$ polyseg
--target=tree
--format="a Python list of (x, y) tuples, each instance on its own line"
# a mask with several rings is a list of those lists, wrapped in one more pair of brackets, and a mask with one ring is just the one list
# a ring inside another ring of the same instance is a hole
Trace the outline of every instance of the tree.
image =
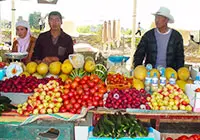
[(41, 13), (39, 12), (33, 12), (35, 13), (31, 13), (29, 16), (29, 23), (31, 28), (39, 29), (39, 20), (41, 17)]

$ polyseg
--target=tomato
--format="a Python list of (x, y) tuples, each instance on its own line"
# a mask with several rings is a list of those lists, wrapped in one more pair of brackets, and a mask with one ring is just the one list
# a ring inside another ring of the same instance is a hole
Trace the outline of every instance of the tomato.
[(65, 83), (68, 84), (72, 83), (72, 80), (68, 78), (69, 79), (66, 79)]
[(86, 75), (86, 77), (85, 75), (82, 79), (86, 81), (87, 81), (91, 78), (90, 77)]
[(171, 137), (167, 137), (166, 140), (173, 140)]
[(99, 104), (98, 103), (98, 101), (93, 101), (93, 104), (96, 108)]
[(89, 96), (85, 94), (85, 96), (84, 94), (82, 98), (84, 99), (82, 100), (88, 100), (89, 98)]
[(86, 83), (82, 85), (83, 89), (88, 88), (89, 88), (89, 87)]
[(66, 110), (69, 111), (73, 108), (72, 104), (67, 104), (66, 106)]
[(88, 106), (86, 101), (82, 101), (81, 105), (85, 107), (87, 107)]
[(85, 91), (84, 94), (86, 95), (90, 95), (89, 89), (88, 91)]
[(92, 88), (88, 91), (92, 94), (93, 94), (97, 91), (93, 88)]
[(61, 96), (63, 100), (67, 100), (69, 96), (67, 95), (69, 94), (64, 94)]
[(90, 86), (88, 87), (94, 87), (95, 85), (95, 83), (91, 81), (89, 81), (86, 83)]
[(73, 81), (71, 84), (71, 88), (75, 89), (78, 85), (78, 82), (77, 81)]
[(77, 100), (80, 98), (79, 95), (76, 95), (75, 98)]
[(73, 97), (74, 95), (74, 93), (70, 91), (68, 94), (69, 97)]
[(65, 84), (64, 87), (65, 89), (69, 89), (70, 88), (70, 84)]
[(189, 140), (198, 140), (198, 135), (194, 135), (196, 134), (192, 135), (189, 137)]
[(75, 103), (74, 106), (75, 109), (78, 109), (82, 106), (78, 103)]
[(65, 108), (70, 102), (69, 100), (64, 100), (63, 105), (64, 103)]
[(103, 106), (103, 101), (101, 99), (99, 102), (99, 106)]
[(180, 137), (179, 136), (178, 140), (188, 140), (188, 137), (185, 135), (184, 135)]
[(87, 82), (86, 81), (82, 79), (79, 83), (82, 85), (83, 85)]
[(97, 101), (101, 100), (100, 99), (100, 97), (98, 96), (94, 96), (93, 99)]
[(107, 89), (102, 87), (102, 88), (99, 89), (99, 93), (102, 94), (106, 93), (107, 91)]
[(81, 88), (77, 88), (77, 93), (78, 95), (82, 95), (84, 92), (85, 91)]
[(70, 113), (75, 114), (76, 114), (76, 109), (74, 108), (70, 110)]
[(83, 102), (81, 101), (83, 100), (79, 99), (78, 98), (77, 103), (81, 104)]
[(67, 109), (63, 106), (61, 106), (59, 110), (59, 112), (63, 113), (67, 111)]
[(78, 77), (75, 77), (74, 81), (79, 82), (81, 81), (81, 78), (77, 76)]
[(70, 102), (73, 104), (77, 103), (76, 102), (76, 99), (75, 98), (71, 98)]
[(63, 93), (66, 94), (68, 94), (70, 90), (67, 88), (65, 89), (64, 89)]

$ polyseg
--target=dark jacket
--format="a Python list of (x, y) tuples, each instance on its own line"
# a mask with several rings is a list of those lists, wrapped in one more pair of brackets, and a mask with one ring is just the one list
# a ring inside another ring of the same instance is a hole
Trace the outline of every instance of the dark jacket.
[[(155, 67), (156, 63), (157, 55), (157, 45), (155, 36), (154, 29), (151, 29), (151, 30), (145, 33), (142, 38), (138, 46), (134, 55), (134, 67), (138, 66), (143, 64), (143, 60), (145, 60), (145, 65), (149, 63), (153, 65), (151, 66)], [(176, 70), (179, 68), (184, 66), (184, 51), (183, 40), (181, 34), (177, 31), (173, 29), (170, 37), (169, 40), (167, 48), (166, 63), (167, 67), (171, 67), (175, 69)]]
[(55, 56), (58, 57), (61, 62), (68, 58), (69, 54), (73, 54), (74, 52), (73, 46), (73, 42), (71, 36), (62, 31), (61, 32), (61, 33), (56, 44), (53, 44), (52, 39), (52, 37), (50, 31), (46, 31), (48, 32), (41, 33), (36, 41), (36, 42), (33, 55), (32, 60), (41, 60), (45, 58), (46, 57), (51, 57)]

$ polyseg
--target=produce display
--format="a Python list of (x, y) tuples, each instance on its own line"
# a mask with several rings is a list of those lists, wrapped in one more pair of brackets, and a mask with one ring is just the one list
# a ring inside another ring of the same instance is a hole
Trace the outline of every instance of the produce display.
[(168, 84), (164, 87), (160, 87), (156, 92), (153, 92), (152, 96), (147, 98), (148, 101), (150, 101), (150, 104), (149, 104), (152, 110), (183, 110), (192, 111), (192, 108), (190, 104), (189, 105), (190, 101), (187, 96), (178, 86), (179, 85), (172, 85)]
[(138, 136), (140, 137), (144, 137), (148, 136), (148, 132), (147, 128), (142, 125), (139, 120), (138, 120), (132, 115), (126, 114), (122, 114), (119, 112), (114, 114), (106, 114), (101, 116), (97, 123), (94, 127), (93, 132), (93, 136), (98, 137), (107, 137), (118, 138), (116, 139), (123, 137), (129, 137), (133, 138)]
[(96, 107), (103, 106), (103, 96), (107, 91), (106, 86), (102, 80), (96, 75), (93, 74), (89, 76), (83, 76), (82, 78), (78, 77), (77, 77), (72, 81), (67, 81), (69, 82), (64, 85), (64, 90), (62, 96), (61, 96), (63, 100), (63, 105), (60, 109), (60, 112), (69, 112), (77, 114), (78, 113), (79, 114), (81, 110), (82, 107), (89, 107), (93, 106)]
[(108, 93), (108, 97), (106, 99), (105, 103), (105, 107), (109, 108), (120, 109), (132, 108), (145, 109), (150, 109), (150, 107), (147, 100), (147, 97), (150, 97), (151, 95), (147, 93), (144, 89), (138, 90), (134, 88), (130, 89), (120, 90), (116, 88), (117, 89), (112, 90)]
[(12, 92), (16, 93), (18, 92), (22, 93), (20, 92), (27, 93), (33, 93), (34, 89), (40, 84), (45, 84), (49, 81), (51, 80), (55, 80), (62, 84), (64, 83), (60, 80), (56, 78), (56, 79), (52, 77), (50, 78), (37, 79), (35, 76), (29, 76), (27, 77), (24, 75), (20, 76), (15, 76), (11, 78), (7, 79), (3, 81), (0, 81), (0, 91), (3, 92)]

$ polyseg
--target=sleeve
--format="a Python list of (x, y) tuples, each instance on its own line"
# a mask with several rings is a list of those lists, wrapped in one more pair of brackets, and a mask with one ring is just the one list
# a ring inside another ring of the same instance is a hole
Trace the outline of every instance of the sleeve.
[(148, 41), (146, 36), (144, 35), (140, 41), (140, 42), (137, 47), (134, 55), (134, 61), (133, 59), (134, 65), (133, 63), (134, 67), (134, 68), (138, 66), (138, 65), (142, 65), (143, 59), (144, 61), (145, 53), (145, 48), (148, 44)]
[(184, 65), (184, 50), (183, 39), (181, 35), (179, 33), (178, 39), (177, 37), (177, 41), (176, 44), (177, 42), (176, 47), (177, 45), (176, 49), (177, 47), (176, 52), (176, 60), (175, 58), (176, 62), (176, 66), (177, 70), (181, 67), (185, 66)]
[(36, 40), (35, 45), (33, 51), (34, 49), (33, 53), (32, 60), (41, 60), (41, 45), (40, 44), (41, 40), (41, 36), (39, 35), (38, 39)]

